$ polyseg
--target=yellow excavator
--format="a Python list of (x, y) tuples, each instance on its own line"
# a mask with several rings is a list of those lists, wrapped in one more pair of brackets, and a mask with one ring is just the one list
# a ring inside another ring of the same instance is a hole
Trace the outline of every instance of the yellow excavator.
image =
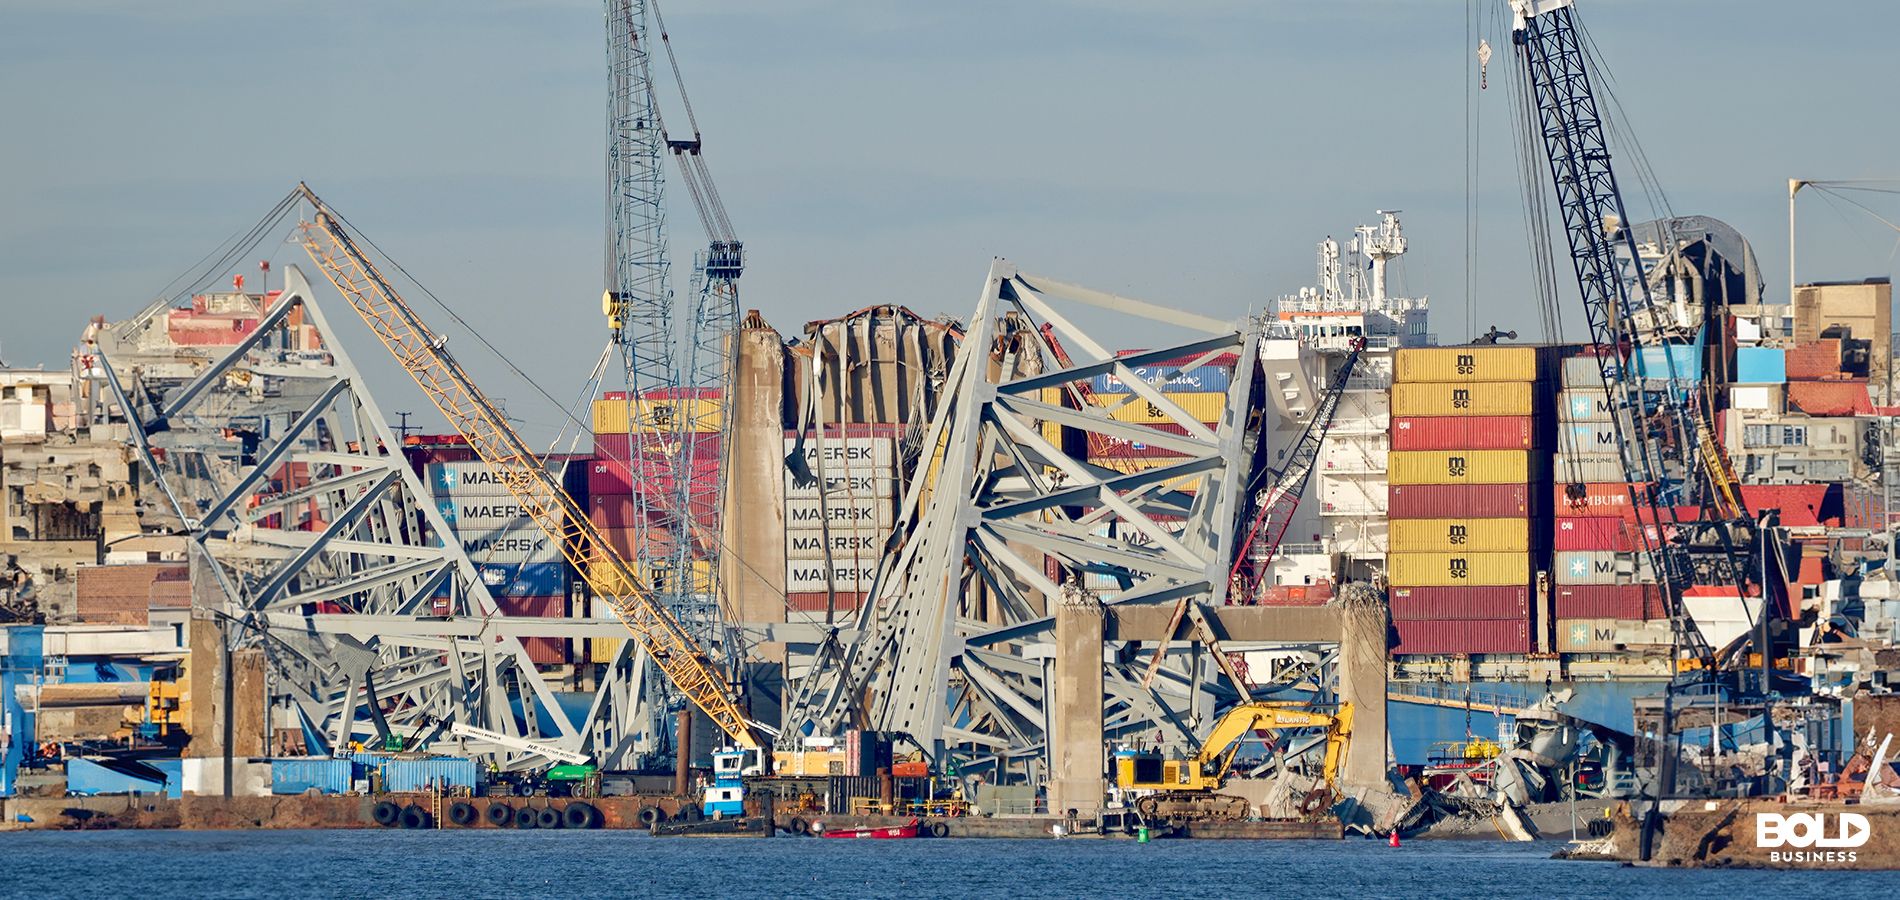
[(1124, 792), (1151, 791), (1135, 801), (1135, 809), (1148, 819), (1174, 821), (1245, 818), (1249, 807), (1245, 798), (1217, 793), (1227, 779), (1244, 737), (1256, 731), (1280, 732), (1301, 729), (1325, 729), (1325, 746), (1320, 784), (1303, 798), (1299, 811), (1308, 815), (1330, 807), (1350, 735), (1353, 715), (1351, 704), (1342, 704), (1330, 714), (1303, 703), (1279, 701), (1249, 702), (1232, 708), (1215, 725), (1198, 753), (1187, 759), (1168, 759), (1156, 751), (1118, 750), (1114, 758), (1114, 784)]

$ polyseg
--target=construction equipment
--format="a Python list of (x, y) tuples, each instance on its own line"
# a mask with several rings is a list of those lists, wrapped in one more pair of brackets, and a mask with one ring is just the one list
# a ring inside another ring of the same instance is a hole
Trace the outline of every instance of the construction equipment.
[(1320, 781), (1301, 803), (1302, 813), (1312, 813), (1329, 807), (1351, 733), (1353, 712), (1351, 704), (1341, 704), (1335, 713), (1323, 712), (1308, 704), (1282, 701), (1262, 701), (1236, 705), (1218, 720), (1195, 756), (1182, 760), (1167, 759), (1157, 751), (1118, 750), (1114, 759), (1115, 785), (1123, 791), (1152, 791), (1136, 800), (1135, 807), (1145, 818), (1175, 821), (1198, 819), (1238, 819), (1246, 817), (1248, 804), (1244, 798), (1217, 793), (1227, 780), (1244, 737), (1259, 731), (1279, 732), (1303, 729), (1325, 729), (1325, 746)]
[[(1741, 501), (1734, 474), (1713, 437), (1712, 416), (1697, 400), (1681, 397), (1665, 332), (1675, 317), (1657, 310), (1611, 162), (1603, 118), (1591, 82), (1586, 41), (1575, 21), (1572, 0), (1508, 0), (1514, 15), (1514, 40), (1525, 71), (1527, 93), (1552, 176), (1602, 380), (1617, 412), (1610, 417), (1629, 477), (1631, 500), (1646, 556), (1662, 584), (1680, 657), (1696, 671), (1713, 670), (1714, 653), (1686, 612), (1681, 599), (1685, 588), (1695, 583), (1733, 584), (1744, 591), (1751, 567), (1746, 554), (1756, 545), (1755, 525)], [(1676, 501), (1663, 498), (1672, 480), (1691, 493), (1701, 512), (1694, 521), (1679, 520)], [(1663, 347), (1658, 359), (1666, 373), (1644, 371), (1643, 347)], [(1665, 375), (1665, 388), (1658, 392), (1647, 383)], [(1583, 485), (1574, 484), (1570, 493), (1582, 497)]]
[(564, 489), (450, 353), (445, 339), (434, 332), (399, 295), (338, 216), (304, 184), (297, 192), (314, 211), (313, 219), (300, 226), (305, 251), (439, 410), (508, 489), (526, 513), (579, 571), (596, 594), (608, 603), (670, 683), (707, 715), (740, 748), (759, 749), (762, 742), (743, 712), (732, 688), (698, 643), (657, 601), (631, 564), (618, 553)]
[[(1351, 343), (1349, 352), (1336, 371), (1332, 381), (1300, 436), (1279, 465), (1265, 468), (1250, 485), (1257, 510), (1233, 566), (1232, 578), (1245, 588), (1242, 598), (1249, 601), (1257, 595), (1261, 581), (1269, 571), (1315, 467), (1320, 450), (1336, 416), (1338, 407), (1365, 348), (1364, 338), (1358, 338)], [(1267, 543), (1258, 554), (1252, 548), (1263, 527), (1270, 529)]]

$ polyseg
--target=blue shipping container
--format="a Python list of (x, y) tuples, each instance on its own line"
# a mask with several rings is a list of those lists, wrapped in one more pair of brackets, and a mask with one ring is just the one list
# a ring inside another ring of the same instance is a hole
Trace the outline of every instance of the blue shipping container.
[[(1183, 371), (1167, 381), (1166, 386), (1158, 385), (1162, 390), (1186, 392), (1223, 392), (1228, 389), (1231, 379), (1231, 370), (1225, 367), (1209, 365)], [(1114, 374), (1102, 374), (1092, 379), (1091, 388), (1095, 393), (1122, 394), (1133, 392), (1125, 382)], [(1133, 366), (1134, 374), (1152, 385), (1173, 367), (1167, 366)]]
[(1784, 348), (1754, 347), (1737, 347), (1735, 382), (1739, 384), (1781, 384), (1786, 382), (1786, 357)]
[[(478, 577), (494, 597), (532, 597), (563, 596), (567, 595), (568, 565), (563, 561), (517, 564), (501, 564), (477, 563), (475, 567)], [(450, 587), (445, 583), (437, 588), (433, 596), (438, 599), (450, 596)]]
[(1690, 382), (1699, 381), (1701, 377), (1701, 349), (1699, 345), (1642, 346), (1636, 359), (1634, 370), (1641, 377), (1653, 380), (1673, 379), (1677, 381)]
[(355, 766), (351, 760), (319, 757), (272, 759), (272, 793), (282, 795), (301, 795), (313, 789), (324, 794), (344, 794), (350, 791)]
[(427, 759), (390, 759), (382, 764), (383, 790), (391, 792), (419, 792), (439, 788), (445, 790), (460, 788), (475, 790), (478, 780), (478, 768), (473, 760), (462, 758), (431, 758)]
[(67, 793), (73, 795), (128, 794), (135, 793), (162, 795), (173, 798), (182, 796), (182, 764), (177, 760), (129, 761), (125, 760), (95, 760), (75, 757), (67, 760)]

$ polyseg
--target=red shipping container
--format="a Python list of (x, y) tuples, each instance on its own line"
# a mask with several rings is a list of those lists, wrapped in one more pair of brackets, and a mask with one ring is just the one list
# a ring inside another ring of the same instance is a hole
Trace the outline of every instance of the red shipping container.
[(1390, 652), (1402, 655), (1498, 654), (1521, 654), (1530, 652), (1532, 647), (1529, 624), (1523, 619), (1465, 620), (1400, 620), (1393, 623), (1398, 635), (1398, 644)]
[(1553, 549), (1559, 551), (1602, 551), (1633, 552), (1642, 549), (1636, 523), (1622, 518), (1597, 516), (1567, 516), (1554, 520)]
[(1418, 450), (1498, 449), (1502, 450), (1531, 449), (1538, 445), (1534, 418), (1527, 416), (1422, 416), (1393, 418), (1390, 431), (1391, 449), (1403, 451)]
[(531, 662), (537, 665), (546, 666), (562, 665), (568, 662), (568, 641), (562, 638), (544, 637), (524, 637), (519, 639)]
[[(597, 458), (588, 465), (588, 491), (590, 497), (633, 494), (639, 487), (647, 486), (662, 491), (671, 491), (675, 483), (673, 466), (669, 463), (647, 463), (635, 468), (625, 462)], [(695, 460), (691, 469), (695, 483), (714, 484), (718, 474), (720, 464), (717, 458)]]
[(1393, 485), (1388, 487), (1388, 518), (1439, 518), (1454, 515), (1465, 518), (1516, 518), (1534, 515), (1538, 512), (1531, 508), (1532, 492), (1527, 484), (1477, 484), (1473, 485)]
[(1775, 509), (1780, 510), (1780, 525), (1789, 527), (1840, 526), (1844, 511), (1844, 487), (1839, 484), (1797, 484), (1793, 485), (1742, 485), (1741, 489), (1744, 505), (1752, 512), (1758, 514), (1764, 510)]
[(1606, 619), (1647, 620), (1665, 617), (1661, 587), (1651, 584), (1629, 584), (1625, 585), (1558, 585), (1553, 588), (1553, 619)]
[(563, 596), (539, 596), (513, 597), (496, 595), (494, 599), (500, 612), (505, 615), (520, 617), (553, 618), (565, 617), (567, 613), (567, 598)]
[(1790, 412), (1800, 412), (1812, 416), (1833, 416), (1872, 415), (1874, 411), (1866, 383), (1861, 381), (1806, 381), (1789, 383), (1786, 388), (1786, 400)]
[[(1090, 433), (1088, 438), (1091, 457), (1111, 459), (1178, 457), (1186, 455), (1178, 451), (1160, 448), (1143, 442), (1132, 442), (1122, 438)], [(1155, 423), (1144, 426), (1166, 434), (1185, 436), (1185, 427), (1172, 423)]]
[(721, 447), (719, 434), (715, 433), (688, 435), (684, 441), (673, 435), (643, 434), (636, 436), (625, 433), (597, 433), (593, 436), (594, 450), (592, 455), (598, 459), (627, 462), (634, 458), (636, 449), (638, 458), (664, 464), (678, 457), (682, 449), (688, 445), (696, 463), (702, 460), (718, 458)]
[[(639, 559), (642, 554), (642, 546), (639, 537), (639, 531), (635, 528), (601, 528), (601, 533), (608, 544), (625, 559), (631, 561)], [(645, 547), (649, 550), (648, 555), (658, 558), (669, 558), (677, 545), (673, 535), (665, 529), (655, 527), (647, 530)]]
[[(1554, 488), (1555, 513), (1556, 517), (1596, 517), (1613, 516), (1629, 521), (1636, 521), (1636, 513), (1631, 504), (1631, 487), (1625, 483), (1593, 483), (1584, 485), (1585, 491), (1583, 497), (1572, 497), (1569, 493), (1570, 485), (1559, 483)], [(1636, 494), (1641, 497), (1647, 489), (1639, 485), (1636, 489)]]
[(1816, 341), (1798, 344), (1785, 350), (1786, 377), (1790, 382), (1818, 380), (1841, 375), (1842, 347), (1840, 339), (1824, 339)]
[[(602, 530), (615, 529), (630, 529), (639, 526), (640, 504), (633, 494), (603, 494), (590, 496), (588, 504), (590, 522)], [(653, 516), (649, 518), (649, 525), (663, 524), (664, 516)]]
[(1324, 606), (1332, 599), (1332, 589), (1330, 583), (1316, 585), (1276, 585), (1264, 586), (1261, 591), (1260, 605), (1285, 607), (1294, 606)]
[(850, 593), (840, 592), (834, 595), (828, 595), (824, 592), (795, 592), (786, 594), (787, 608), (793, 611), (822, 614), (826, 611), (827, 597), (834, 596), (832, 609), (841, 613), (855, 611), (863, 602), (866, 595), (859, 593)]
[(1391, 617), (1396, 621), (1505, 619), (1528, 620), (1530, 591), (1528, 586), (1426, 587), (1395, 587), (1390, 590)]

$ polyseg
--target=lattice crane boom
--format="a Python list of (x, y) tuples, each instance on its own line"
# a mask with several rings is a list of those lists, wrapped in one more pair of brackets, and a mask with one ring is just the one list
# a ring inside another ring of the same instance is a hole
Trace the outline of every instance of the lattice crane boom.
[(397, 293), (336, 215), (305, 185), (298, 190), (314, 210), (313, 220), (301, 226), (305, 251), (444, 416), (511, 492), (525, 511), (610, 606), (670, 682), (741, 748), (756, 749), (762, 745), (723, 675), (696, 640), (655, 599), (648, 587), (590, 520), (586, 511), (570, 497), (446, 348), (446, 344)]

